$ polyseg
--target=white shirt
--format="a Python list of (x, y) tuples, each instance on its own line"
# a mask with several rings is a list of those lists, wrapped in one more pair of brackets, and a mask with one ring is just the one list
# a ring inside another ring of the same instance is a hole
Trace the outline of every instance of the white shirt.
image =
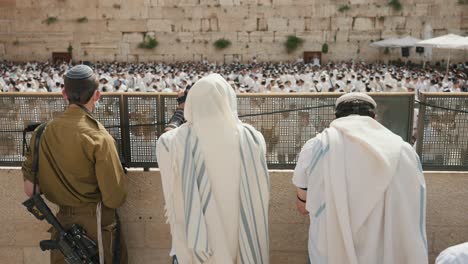
[(440, 254), (437, 258), (435, 263), (438, 264), (463, 264), (468, 263), (468, 242), (466, 243), (465, 243), (453, 246), (446, 249), (442, 252)]

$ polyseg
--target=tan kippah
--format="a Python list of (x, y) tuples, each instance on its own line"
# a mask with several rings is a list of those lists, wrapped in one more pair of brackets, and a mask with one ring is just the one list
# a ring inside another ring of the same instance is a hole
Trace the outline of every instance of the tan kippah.
[(338, 107), (339, 104), (346, 102), (351, 102), (357, 100), (367, 102), (371, 104), (375, 109), (377, 106), (377, 105), (375, 101), (368, 95), (364, 93), (358, 92), (354, 92), (352, 93), (348, 93), (339, 97), (336, 101), (335, 106), (336, 107)]

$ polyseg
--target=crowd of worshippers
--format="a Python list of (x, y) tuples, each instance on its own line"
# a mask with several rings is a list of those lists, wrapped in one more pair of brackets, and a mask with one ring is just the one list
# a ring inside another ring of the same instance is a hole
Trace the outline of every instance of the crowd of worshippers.
[[(103, 92), (180, 92), (191, 86), (198, 80), (212, 73), (218, 73), (224, 77), (237, 93), (275, 93), (360, 92), (468, 92), (468, 62), (450, 65), (448, 72), (444, 66), (440, 63), (421, 65), (409, 63), (404, 64), (398, 63), (377, 63), (371, 64), (353, 61), (327, 64), (322, 66), (300, 62), (280, 63), (252, 63), (244, 64), (240, 63), (222, 64), (211, 63), (206, 62), (190, 62), (166, 64), (162, 63), (103, 63), (97, 62), (92, 65), (98, 76), (100, 84), (98, 89)], [(0, 66), (0, 92), (60, 92), (64, 86), (63, 75), (73, 64), (69, 63), (60, 63), (56, 64), (32, 62), (24, 63), (2, 62)]]

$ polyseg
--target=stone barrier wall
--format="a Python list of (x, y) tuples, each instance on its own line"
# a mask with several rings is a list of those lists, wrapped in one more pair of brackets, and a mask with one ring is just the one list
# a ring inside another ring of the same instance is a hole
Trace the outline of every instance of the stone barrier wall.
[[(123, 225), (129, 251), (130, 264), (168, 264), (171, 241), (169, 226), (165, 223), (163, 197), (159, 170), (149, 172), (131, 171), (128, 176), (130, 180), (128, 200), (121, 210)], [(0, 191), (0, 263), (19, 264), (48, 264), (49, 255), (40, 251), (38, 244), (39, 240), (48, 239), (47, 224), (37, 221), (20, 205), (25, 199), (23, 192), (21, 171), (13, 169), (2, 169), (0, 173), (1, 182)], [(468, 208), (466, 202), (468, 198), (468, 172), (425, 172), (428, 191), (427, 216), (427, 234), (431, 263), (440, 251), (452, 245), (468, 241)], [(295, 208), (295, 190), (291, 183), (292, 171), (271, 171), (270, 232), (271, 264), (307, 264), (307, 252), (308, 218), (298, 214)]]
[[(382, 59), (386, 60), (400, 58), (402, 53), (398, 48), (385, 55), (383, 49), (369, 47), (370, 42), (384, 38), (408, 35), (421, 38), (431, 35), (436, 36), (448, 33), (466, 34), (468, 30), (468, 9), (465, 1), (451, 0), (400, 0), (403, 10), (395, 11), (386, 0), (237, 0), (1, 0), (0, 5), (0, 58), (22, 61), (51, 59), (51, 52), (66, 52), (71, 46), (74, 59), (90, 61), (185, 61), (199, 61), (204, 58), (221, 62), (230, 62), (236, 58), (246, 62), (255, 56), (260, 60), (277, 61), (294, 60), (302, 56), (302, 51), (321, 51), (323, 44), (328, 43), (330, 53), (322, 55), (324, 60), (336, 60), (361, 59), (370, 61)], [(304, 45), (294, 52), (288, 54), (283, 46), (288, 35), (297, 35), (305, 40)], [(155, 36), (160, 44), (153, 51), (137, 48), (146, 36)], [(223, 37), (233, 42), (229, 48), (218, 52), (213, 46), (213, 42)], [(432, 60), (445, 59), (448, 51), (434, 50)], [(453, 58), (460, 61), (467, 60), (467, 53), (462, 51), (453, 53)], [(416, 61), (424, 60), (424, 56), (416, 54), (413, 48), (410, 59)]]

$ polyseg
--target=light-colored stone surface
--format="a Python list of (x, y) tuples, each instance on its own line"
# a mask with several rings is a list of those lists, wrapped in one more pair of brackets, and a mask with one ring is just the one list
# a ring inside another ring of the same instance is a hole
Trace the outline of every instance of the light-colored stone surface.
[[(159, 60), (164, 61), (193, 60), (202, 54), (208, 59), (222, 62), (236, 54), (245, 62), (255, 56), (260, 60), (294, 60), (305, 51), (320, 51), (322, 44), (326, 42), (329, 46), (329, 52), (324, 58), (330, 60), (363, 59), (370, 60), (387, 60), (400, 58), (400, 52), (392, 52), (386, 55), (374, 48), (368, 48), (368, 42), (382, 38), (409, 35), (421, 38), (424, 26), (430, 24), (434, 30), (434, 35), (449, 33), (466, 33), (468, 29), (468, 13), (466, 6), (458, 4), (456, 0), (402, 1), (403, 11), (395, 12), (382, 0), (321, 1), (317, 0), (78, 0), (74, 1), (54, 0), (1, 0), (0, 5), (0, 59), (19, 60), (42, 60), (51, 59), (51, 52), (65, 52), (70, 43), (74, 48), (73, 57), (77, 60), (103, 60), (142, 61)], [(305, 44), (295, 52), (288, 54), (283, 47), (286, 36), (291, 35), (305, 36)], [(154, 34), (160, 44), (153, 52), (143, 51), (136, 46), (143, 34)], [(224, 51), (215, 50), (212, 43), (222, 37), (230, 39), (233, 45)], [(462, 51), (456, 51), (452, 56), (454, 60), (464, 61), (468, 56)], [(107, 47), (111, 44), (120, 47), (133, 42), (135, 48), (103, 48), (93, 49), (88, 47)], [(433, 60), (446, 59), (446, 52), (438, 51), (433, 54)], [(200, 34), (205, 34), (208, 44), (196, 45)], [(48, 25), (44, 22), (47, 17), (58, 17), (58, 22)], [(421, 61), (424, 57), (411, 52), (411, 61)], [(345, 3), (351, 8), (344, 13), (337, 10)], [(86, 17), (88, 22), (78, 23), (77, 18)], [(11, 45), (17, 38), (21, 45)], [(253, 37), (237, 37), (241, 35)], [(113, 35), (109, 41), (109, 34)]]
[[(159, 170), (149, 172), (131, 171), (128, 176), (130, 180), (128, 199), (121, 211), (124, 235), (126, 239), (129, 251), (130, 263), (135, 264), (158, 263), (165, 264), (170, 263), (168, 255), (171, 241), (169, 226), (165, 223), (163, 199)], [(47, 225), (36, 220), (20, 205), (25, 198), (22, 192), (22, 179), (20, 170), (14, 170), (2, 169), (0, 173), (1, 182), (0, 190), (0, 263), (23, 264), (47, 264), (49, 255), (40, 251), (37, 243), (42, 239), (48, 239)], [(440, 251), (448, 247), (465, 241), (468, 237), (468, 206), (466, 202), (468, 198), (468, 173), (444, 172), (434, 173), (426, 172), (427, 194), (427, 235), (429, 246), (429, 253), (432, 261)], [(307, 263), (307, 253), (308, 217), (304, 217), (297, 213), (295, 206), (295, 198), (294, 188), (291, 183), (292, 171), (271, 171), (270, 232), (271, 264), (300, 264)]]

